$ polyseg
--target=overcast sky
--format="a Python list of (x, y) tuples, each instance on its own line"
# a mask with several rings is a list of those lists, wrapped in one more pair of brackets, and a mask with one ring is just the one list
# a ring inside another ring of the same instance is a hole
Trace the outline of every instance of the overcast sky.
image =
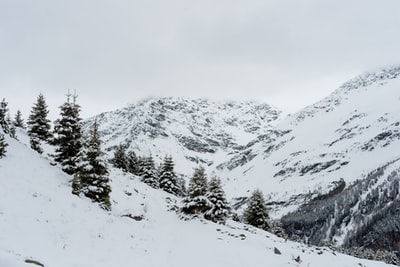
[(348, 79), (364, 71), (400, 63), (400, 0), (338, 0), (332, 1), (310, 0), (203, 0), (199, 1), (179, 0), (71, 0), (64, 1), (43, 0), (0, 0), (0, 97), (6, 97), (13, 112), (19, 107), (26, 116), (40, 91), (44, 94), (52, 111), (51, 118), (58, 117), (58, 106), (64, 102), (68, 88), (77, 90), (83, 117), (124, 106), (130, 102), (150, 96), (183, 96), (238, 100), (260, 100), (292, 112), (314, 102), (327, 95)]

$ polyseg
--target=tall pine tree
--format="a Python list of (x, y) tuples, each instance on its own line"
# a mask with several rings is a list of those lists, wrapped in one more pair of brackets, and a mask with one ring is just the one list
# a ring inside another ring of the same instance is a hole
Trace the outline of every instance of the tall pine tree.
[(82, 193), (93, 201), (98, 203), (104, 210), (111, 210), (110, 196), (111, 189), (109, 182), (109, 174), (106, 162), (105, 154), (101, 149), (101, 142), (98, 130), (97, 119), (91, 128), (88, 140), (84, 144), (83, 149), (80, 151), (77, 163), (77, 171), (74, 176), (73, 183), (73, 193), (76, 194)]
[(178, 185), (177, 176), (174, 171), (174, 164), (173, 160), (171, 156), (166, 156), (161, 166), (160, 175), (159, 180), (160, 188), (167, 192), (175, 195), (179, 195), (180, 193), (180, 189)]
[(248, 201), (247, 206), (245, 210), (243, 215), (245, 223), (252, 225), (256, 227), (264, 230), (268, 230), (269, 228), (268, 220), (269, 220), (264, 198), (263, 194), (260, 190), (256, 189), (252, 194)]
[(142, 182), (143, 182), (154, 188), (159, 188), (159, 186), (157, 174), (154, 163), (153, 157), (150, 154), (150, 156), (144, 159), (142, 174), (141, 173), (142, 180), (141, 178)]
[(210, 202), (206, 197), (207, 191), (207, 180), (204, 169), (205, 168), (201, 167), (196, 169), (189, 183), (187, 195), (183, 200), (183, 204), (182, 211), (187, 214), (201, 214), (209, 210), (212, 206)]
[(81, 128), (80, 107), (76, 102), (77, 96), (76, 94), (72, 96), (73, 98), (71, 103), (71, 95), (69, 92), (67, 95), (67, 100), (60, 108), (60, 112), (61, 118), (56, 120), (54, 124), (54, 131), (55, 135), (54, 139), (54, 143), (56, 147), (55, 161), (60, 163), (64, 172), (71, 175), (76, 172), (76, 163), (78, 154), (82, 147), (82, 135)]
[(212, 208), (205, 213), (205, 218), (214, 222), (225, 222), (228, 217), (230, 213), (231, 208), (225, 197), (225, 193), (222, 188), (220, 179), (214, 176), (210, 181), (208, 187), (208, 192), (206, 196), (212, 205)]
[(6, 148), (8, 145), (5, 140), (4, 134), (0, 133), (0, 158), (3, 158), (6, 154)]
[(52, 135), (50, 131), (51, 128), (50, 121), (48, 118), (48, 114), (49, 112), (48, 107), (46, 103), (45, 98), (42, 94), (39, 94), (36, 102), (33, 106), (27, 122), (28, 126), (28, 133), (30, 137), (34, 136), (38, 139), (42, 141), (48, 142)]
[(3, 129), (4, 133), (9, 134), (10, 132), (10, 126), (7, 118), (9, 109), (8, 108), (8, 103), (3, 97), (3, 99), (0, 103), (0, 127)]

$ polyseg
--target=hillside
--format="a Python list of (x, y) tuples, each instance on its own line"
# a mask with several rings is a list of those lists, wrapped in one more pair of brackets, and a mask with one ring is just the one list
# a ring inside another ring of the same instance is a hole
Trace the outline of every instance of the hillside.
[[(263, 231), (230, 221), (224, 226), (196, 219), (189, 221), (181, 221), (172, 209), (179, 200), (161, 191), (152, 189), (138, 181), (137, 177), (126, 175), (117, 170), (111, 169), (112, 191), (112, 212), (107, 213), (85, 198), (79, 198), (71, 194), (70, 177), (61, 172), (57, 166), (51, 166), (46, 158), (32, 151), (28, 146), (13, 139), (7, 138), (9, 144), (7, 156), (0, 160), (0, 179), (2, 183), (0, 190), (0, 266), (11, 267), (34, 266), (28, 262), (37, 261), (47, 267), (128, 266), (174, 266), (243, 266), (249, 264), (253, 266), (339, 266), (387, 266), (382, 263), (358, 259), (336, 253), (328, 249), (311, 247), (284, 240)], [(27, 140), (25, 134), (19, 131), (20, 140)], [(282, 253), (274, 254), (275, 247)]]

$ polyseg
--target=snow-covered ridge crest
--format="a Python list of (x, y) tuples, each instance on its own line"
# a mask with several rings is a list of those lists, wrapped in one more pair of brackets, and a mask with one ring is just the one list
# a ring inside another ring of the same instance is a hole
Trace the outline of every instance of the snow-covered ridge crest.
[(324, 112), (328, 112), (332, 110), (339, 105), (344, 101), (348, 99), (348, 95), (353, 91), (358, 90), (365, 89), (374, 85), (378, 88), (378, 87), (382, 86), (391, 80), (398, 78), (400, 75), (400, 65), (394, 65), (394, 66), (382, 68), (377, 70), (373, 71), (366, 72), (349, 80), (342, 84), (339, 88), (334, 91), (328, 96), (314, 104), (309, 106), (298, 112), (294, 114), (292, 119), (291, 124), (296, 124), (308, 117), (314, 116), (317, 113)]

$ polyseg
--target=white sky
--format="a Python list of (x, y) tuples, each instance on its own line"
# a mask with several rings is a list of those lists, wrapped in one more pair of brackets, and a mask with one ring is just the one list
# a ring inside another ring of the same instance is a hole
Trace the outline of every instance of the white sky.
[(182, 96), (237, 100), (260, 100), (292, 112), (312, 103), (327, 95), (348, 79), (367, 70), (400, 63), (400, 15), (400, 0), (338, 0), (332, 1), (310, 0), (203, 0), (199, 1), (181, 0), (71, 0), (65, 1), (43, 0), (0, 0), (0, 97), (7, 99), (13, 112), (18, 108), (27, 116), (33, 103), (40, 92), (44, 94), (52, 111), (51, 118), (58, 117), (57, 107), (63, 103), (68, 88), (77, 90), (84, 117), (124, 106), (130, 102), (150, 96)]

